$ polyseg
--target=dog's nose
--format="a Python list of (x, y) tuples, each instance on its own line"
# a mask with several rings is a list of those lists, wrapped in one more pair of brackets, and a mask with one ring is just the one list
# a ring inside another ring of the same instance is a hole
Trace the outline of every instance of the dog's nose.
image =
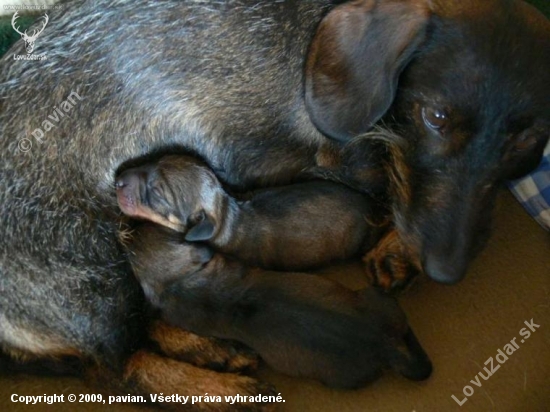
[(439, 257), (434, 255), (427, 255), (424, 262), (424, 270), (429, 277), (435, 281), (441, 283), (451, 285), (458, 283), (465, 277), (467, 268), (465, 263), (462, 262), (458, 259), (451, 259), (443, 257)]

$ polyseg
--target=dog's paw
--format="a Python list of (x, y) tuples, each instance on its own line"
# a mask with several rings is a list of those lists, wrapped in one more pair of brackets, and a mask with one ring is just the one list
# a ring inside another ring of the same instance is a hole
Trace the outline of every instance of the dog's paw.
[(371, 250), (363, 257), (363, 261), (366, 267), (366, 271), (372, 284), (381, 288), (387, 291), (401, 291), (407, 287), (417, 278), (421, 271), (418, 261), (402, 242), (396, 230), (392, 230)]
[(161, 352), (168, 357), (189, 363), (193, 365), (218, 371), (233, 372), (251, 372), (257, 369), (259, 362), (259, 358), (252, 350), (237, 342), (199, 336), (187, 331), (174, 327), (170, 326), (163, 322), (157, 321), (152, 326), (150, 333), (150, 337), (158, 346)]

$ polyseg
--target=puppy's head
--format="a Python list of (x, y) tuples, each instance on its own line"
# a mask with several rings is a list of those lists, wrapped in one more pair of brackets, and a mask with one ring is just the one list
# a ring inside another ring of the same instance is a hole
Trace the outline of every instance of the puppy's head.
[(306, 100), (313, 121), (326, 135), (346, 142), (367, 131), (380, 119), (408, 144), (393, 163), (400, 182), (394, 205), (397, 226), (402, 236), (418, 254), (428, 275), (441, 282), (454, 283), (463, 277), (469, 263), (485, 243), (491, 220), (490, 216), (500, 181), (519, 177), (533, 170), (539, 163), (550, 132), (550, 22), (532, 7), (520, 1), (490, 0), (482, 2), (471, 0), (384, 0), (380, 1), (358, 0), (341, 5), (328, 14), (319, 29), (308, 58)]
[(160, 296), (165, 289), (180, 279), (203, 271), (215, 256), (213, 250), (204, 244), (196, 243), (182, 242), (179, 234), (156, 224), (146, 222), (136, 226), (129, 235), (125, 245), (128, 252), (128, 257), (136, 276), (149, 300), (154, 306), (158, 306)]
[(377, 325), (381, 339), (379, 346), (381, 357), (396, 371), (411, 380), (425, 380), (432, 374), (432, 363), (417, 339), (407, 320), (406, 315), (399, 305), (396, 299), (388, 295), (378, 288), (370, 287), (361, 292), (365, 307), (369, 314), (369, 318)]
[(191, 241), (207, 240), (214, 236), (217, 230), (216, 223), (222, 195), (222, 189), (215, 175), (205, 166), (195, 159), (185, 156), (165, 156), (157, 162), (124, 171), (116, 180), (117, 201), (122, 211), (129, 217), (153, 222), (177, 231), (186, 233), (186, 240)]

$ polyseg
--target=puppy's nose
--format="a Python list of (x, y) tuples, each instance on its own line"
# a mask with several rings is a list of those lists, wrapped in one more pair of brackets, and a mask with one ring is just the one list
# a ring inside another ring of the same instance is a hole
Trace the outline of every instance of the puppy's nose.
[(115, 181), (117, 201), (120, 208), (121, 208), (122, 212), (129, 216), (134, 216), (136, 213), (139, 206), (140, 192), (140, 179), (139, 174), (134, 172), (135, 171), (128, 170), (118, 177)]
[(123, 189), (130, 190), (138, 185), (139, 185), (139, 180), (140, 178), (138, 174), (130, 171), (125, 172), (116, 179), (115, 184), (116, 189), (119, 190)]

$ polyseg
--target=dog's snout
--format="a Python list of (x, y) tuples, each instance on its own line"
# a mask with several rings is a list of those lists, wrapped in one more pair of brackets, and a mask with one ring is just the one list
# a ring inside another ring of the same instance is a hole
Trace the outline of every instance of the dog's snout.
[(124, 213), (130, 216), (135, 216), (136, 210), (140, 197), (140, 182), (142, 178), (141, 174), (132, 170), (128, 170), (119, 176), (115, 181), (117, 199), (119, 206)]

